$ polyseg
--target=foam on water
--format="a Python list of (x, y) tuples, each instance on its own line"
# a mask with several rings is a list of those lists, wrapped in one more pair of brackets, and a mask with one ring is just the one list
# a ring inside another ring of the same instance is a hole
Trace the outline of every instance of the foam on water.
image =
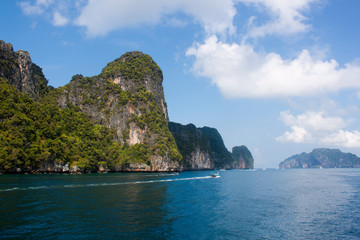
[(179, 175), (169, 175), (159, 176), (155, 173), (129, 173), (74, 175), (0, 175), (0, 239), (157, 239), (161, 240), (172, 239), (176, 240), (191, 239), (231, 239), (360, 239), (360, 169), (302, 169), (280, 170), (268, 169), (264, 172), (261, 168), (254, 171), (241, 170), (225, 171), (221, 173), (221, 178), (210, 178), (211, 171), (203, 172), (183, 172)]
[[(19, 191), (35, 190), (44, 189), (68, 188), (72, 188), (93, 187), (103, 187), (110, 186), (125, 185), (140, 184), (159, 183), (164, 182), (185, 181), (195, 180), (208, 179), (213, 178), (209, 176), (203, 176), (205, 177), (201, 177), (179, 178), (166, 179), (154, 180), (137, 181), (129, 182), (124, 182), (106, 183), (102, 183), (80, 184), (59, 185), (41, 186), (23, 187), (21, 188), (17, 187), (5, 189), (0, 189), (0, 192)], [(219, 177), (221, 176), (216, 176)]]

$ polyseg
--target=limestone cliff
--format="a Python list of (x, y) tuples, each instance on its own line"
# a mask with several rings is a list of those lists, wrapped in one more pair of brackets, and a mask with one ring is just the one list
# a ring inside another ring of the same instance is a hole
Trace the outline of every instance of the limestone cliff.
[(84, 77), (81, 75), (75, 75), (69, 84), (60, 89), (57, 100), (60, 107), (65, 107), (70, 104), (78, 107), (84, 112), (91, 117), (95, 123), (104, 125), (115, 130), (117, 134), (116, 141), (120, 142), (122, 146), (129, 146), (142, 145), (146, 150), (149, 160), (140, 163), (118, 166), (117, 170), (152, 171), (175, 171), (180, 170), (180, 166), (179, 161), (181, 157), (177, 150), (174, 139), (169, 130), (167, 125), (168, 117), (167, 108), (164, 96), (162, 83), (163, 79), (162, 71), (149, 55), (136, 51), (127, 53), (107, 65), (102, 71), (100, 75), (92, 77)]
[(326, 168), (356, 168), (360, 167), (360, 158), (353, 154), (349, 153), (344, 153), (337, 149), (331, 149), (321, 148), (319, 149), (315, 149), (309, 153), (303, 153), (292, 156), (286, 159), (279, 164), (279, 168), (317, 168), (321, 167)]
[(168, 114), (162, 86), (163, 78), (162, 71), (149, 55), (138, 52), (129, 52), (107, 65), (98, 76), (86, 77), (76, 74), (66, 86), (55, 89), (47, 86), (47, 82), (40, 67), (32, 63), (29, 53), (22, 51), (14, 52), (11, 44), (0, 41), (0, 88), (1, 94), (0, 129), (0, 172), (16, 172), (20, 169), (30, 172), (39, 172), (89, 171), (177, 171), (181, 170), (181, 156), (177, 148), (174, 138), (168, 128)]
[(216, 129), (207, 127), (199, 128), (192, 124), (184, 125), (186, 126), (177, 123), (169, 122), (169, 128), (175, 138), (179, 150), (183, 157), (183, 170), (198, 170), (221, 169), (230, 169), (237, 168), (241, 169), (248, 168), (253, 168), (253, 159), (249, 150), (244, 146), (233, 148), (233, 153), (230, 153), (225, 146), (222, 137)]
[(32, 98), (37, 99), (43, 95), (44, 93), (48, 91), (47, 81), (45, 77), (42, 72), (41, 68), (32, 62), (30, 55), (28, 52), (20, 50), (16, 52), (13, 51), (13, 46), (9, 43), (6, 44), (4, 41), (0, 40), (0, 77), (8, 80), (10, 84), (16, 87), (20, 91), (26, 94)]
[(49, 87), (40, 67), (32, 63), (29, 53), (20, 50), (15, 53), (11, 44), (0, 41), (0, 151), (0, 172), (38, 172), (145, 171), (167, 171), (245, 168), (253, 168), (253, 161), (250, 151), (244, 146), (233, 148), (233, 154), (226, 149), (221, 136), (216, 129), (207, 127), (197, 128), (191, 124), (185, 126), (174, 123), (168, 123), (168, 114), (163, 89), (163, 72), (150, 56), (136, 51), (127, 53), (106, 65), (99, 75), (90, 77), (75, 75), (67, 85), (56, 89)]
[(254, 167), (254, 160), (252, 155), (248, 148), (246, 146), (242, 145), (243, 146), (239, 146), (233, 147), (232, 151), (232, 155), (235, 161), (234, 162), (233, 168), (248, 169), (253, 169)]

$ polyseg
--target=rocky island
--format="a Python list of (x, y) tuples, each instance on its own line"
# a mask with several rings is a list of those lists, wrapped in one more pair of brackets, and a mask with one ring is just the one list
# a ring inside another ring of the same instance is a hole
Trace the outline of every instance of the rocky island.
[(99, 75), (88, 77), (79, 74), (74, 76), (67, 85), (57, 88), (49, 86), (41, 68), (33, 63), (29, 53), (21, 50), (14, 52), (11, 44), (0, 40), (0, 100), (1, 104), (0, 117), (0, 173), (80, 172), (137, 171), (166, 171), (199, 170), (219, 168), (253, 168), (253, 159), (249, 150), (244, 146), (235, 148), (232, 153), (228, 152), (218, 131), (212, 128), (197, 129), (192, 125), (188, 132), (185, 127), (169, 121), (162, 83), (163, 79), (162, 71), (149, 55), (136, 51), (126, 53), (103, 68)]
[(279, 168), (360, 168), (360, 158), (354, 154), (350, 153), (344, 153), (337, 149), (318, 148), (320, 149), (315, 149), (309, 153), (303, 153), (292, 156), (286, 159), (279, 164)]
[(183, 125), (177, 123), (169, 122), (169, 128), (175, 138), (179, 150), (183, 158), (183, 170), (189, 170), (216, 169), (224, 168), (222, 169), (244, 169), (253, 168), (253, 158), (251, 153), (246, 146), (234, 147), (232, 154), (228, 151), (224, 144), (222, 137), (216, 129), (208, 127), (198, 128), (193, 124)]

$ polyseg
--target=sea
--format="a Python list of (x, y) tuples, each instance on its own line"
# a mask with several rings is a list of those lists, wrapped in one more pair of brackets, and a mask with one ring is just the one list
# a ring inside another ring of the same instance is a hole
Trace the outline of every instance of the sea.
[(0, 239), (182, 239), (344, 239), (360, 239), (360, 169), (256, 169), (252, 170), (235, 170), (219, 171), (220, 177), (210, 178), (211, 171), (198, 171), (182, 172), (178, 175), (163, 173), (119, 173), (74, 175), (60, 174), (26, 175), (0, 175)]

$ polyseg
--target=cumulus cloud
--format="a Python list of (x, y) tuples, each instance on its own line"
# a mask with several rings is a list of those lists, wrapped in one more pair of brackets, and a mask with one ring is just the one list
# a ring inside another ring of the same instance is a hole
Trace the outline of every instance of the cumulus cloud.
[(40, 16), (44, 17), (49, 21), (55, 26), (63, 26), (69, 24), (72, 20), (72, 18), (78, 14), (80, 9), (82, 9), (85, 3), (85, 0), (64, 0), (60, 1), (52, 0), (37, 0), (35, 1), (27, 1), (19, 2), (18, 5), (22, 11), (25, 15), (34, 16)]
[[(202, 25), (206, 32), (213, 33), (230, 33), (234, 32), (234, 28), (232, 24), (232, 20), (236, 13), (236, 9), (232, 0), (215, 0), (211, 1), (203, 0), (190, 1), (176, 0), (171, 1), (165, 0), (144, 1), (140, 0), (126, 0), (122, 1), (112, 0), (89, 0), (88, 4), (83, 8), (80, 15), (75, 22), (77, 25), (86, 27), (88, 36), (94, 36), (105, 35), (109, 32), (118, 29), (149, 24), (159, 24), (163, 18), (177, 12), (181, 12), (192, 17), (196, 22)], [(175, 20), (171, 18), (173, 22)]]
[(360, 148), (360, 132), (356, 130), (352, 131), (342, 130), (340, 130), (322, 139), (322, 143), (334, 145), (338, 145), (349, 148)]
[(256, 16), (251, 17), (249, 27), (250, 27), (249, 31), (248, 36), (253, 37), (261, 37), (272, 34), (285, 35), (303, 32), (307, 31), (311, 26), (307, 23), (307, 19), (304, 15), (304, 12), (309, 9), (311, 4), (323, 1), (321, 0), (271, 0), (238, 0), (241, 2), (246, 4), (255, 6), (263, 11), (267, 12), (270, 18), (267, 22), (261, 25), (256, 25)]
[[(79, 26), (85, 27), (88, 35), (93, 37), (98, 36), (105, 35), (112, 31), (125, 28), (147, 25), (163, 24), (174, 26), (184, 26), (189, 18), (178, 18), (177, 13), (181, 12), (185, 16), (190, 17), (191, 21), (201, 25), (206, 33), (226, 35), (234, 33), (233, 19), (236, 14), (235, 3), (233, 0), (214, 0), (210, 1), (204, 0), (155, 0), (151, 1), (135, 0), (72, 0), (65, 0), (61, 1), (49, 0), (30, 0), (17, 3), (25, 15), (39, 16), (43, 15), (52, 17), (51, 22), (56, 26), (62, 26), (70, 22)], [(71, 18), (67, 17), (69, 12), (73, 12)]]
[(356, 148), (360, 147), (360, 131), (352, 131), (344, 130), (348, 125), (350, 121), (346, 121), (340, 117), (329, 116), (324, 112), (318, 112), (310, 111), (294, 116), (288, 110), (280, 113), (280, 118), (286, 126), (290, 127), (291, 130), (276, 138), (277, 141), (283, 142), (306, 143), (326, 144), (351, 148)]
[(23, 2), (19, 2), (18, 4), (25, 15), (40, 15), (44, 13), (47, 9), (53, 2), (53, 0), (37, 0), (33, 3), (32, 3), (28, 1)]
[(66, 25), (69, 21), (69, 19), (62, 15), (60, 12), (56, 11), (55, 13), (54, 11), (53, 20), (53, 24), (56, 26), (62, 26)]
[(234, 43), (230, 44), (219, 41), (216, 36), (211, 36), (202, 44), (198, 43), (187, 50), (186, 55), (195, 57), (192, 69), (198, 75), (210, 78), (212, 82), (220, 89), (224, 96), (231, 98), (270, 98), (301, 96), (308, 96), (317, 95), (321, 93), (333, 92), (349, 88), (360, 88), (360, 66), (348, 63), (342, 68), (334, 59), (330, 60), (320, 60), (312, 57), (308, 50), (304, 50), (295, 58), (290, 60), (284, 59), (277, 53), (256, 52), (251, 45)]
[[(31, 0), (18, 3), (25, 15), (41, 15), (50, 10), (50, 6), (59, 6), (69, 5), (70, 8), (80, 9), (80, 15), (73, 18), (76, 25), (85, 27), (88, 35), (93, 36), (105, 35), (109, 32), (118, 29), (146, 24), (158, 24), (161, 20), (165, 20), (167, 15), (175, 15), (178, 11), (192, 17), (196, 23), (201, 24), (206, 32), (212, 34), (233, 34), (235, 31), (233, 24), (234, 17), (237, 13), (235, 6), (237, 4), (244, 4), (250, 6), (256, 6), (262, 15), (266, 11), (270, 17), (269, 21), (261, 25), (256, 25), (256, 16), (251, 17), (250, 31), (247, 36), (254, 37), (258, 37), (270, 34), (291, 34), (305, 31), (310, 27), (306, 22), (306, 18), (302, 13), (313, 3), (321, 0), (218, 0), (209, 1), (205, 0), (155, 0), (150, 2), (139, 0), (91, 0), (87, 1), (83, 0), (67, 1), (43, 0), (29, 1)], [(55, 10), (57, 20), (53, 19), (53, 24), (57, 26), (64, 22), (64, 8), (60, 9)], [(171, 20), (177, 22), (183, 22), (183, 20), (176, 20), (172, 16)]]
[[(202, 26), (206, 33), (210, 34), (231, 35), (236, 32), (235, 28), (233, 24), (234, 16), (238, 13), (234, 5), (242, 4), (259, 9), (259, 15), (266, 13), (269, 15), (269, 20), (259, 25), (257, 23), (257, 16), (252, 16), (250, 21), (248, 37), (259, 37), (271, 34), (291, 34), (305, 31), (309, 28), (304, 13), (310, 6), (314, 2), (324, 1), (322, 0), (215, 0), (210, 1), (206, 0), (155, 0), (151, 1), (133, 0), (124, 0), (120, 1), (116, 0), (77, 0), (73, 1), (67, 0), (62, 1), (48, 0), (29, 0), (18, 3), (25, 15), (41, 15), (50, 11), (54, 18), (52, 22), (55, 26), (64, 25), (66, 13), (70, 9), (75, 9), (77, 14), (70, 19), (77, 25), (85, 27), (88, 35), (93, 36), (105, 35), (111, 31), (119, 29), (147, 24), (159, 24), (169, 19), (173, 22), (183, 24), (184, 20), (180, 19), (176, 20), (176, 14), (181, 12), (186, 16), (190, 16), (194, 21)], [(67, 19), (66, 24), (71, 20)], [(60, 7), (66, 5), (66, 8)]]

